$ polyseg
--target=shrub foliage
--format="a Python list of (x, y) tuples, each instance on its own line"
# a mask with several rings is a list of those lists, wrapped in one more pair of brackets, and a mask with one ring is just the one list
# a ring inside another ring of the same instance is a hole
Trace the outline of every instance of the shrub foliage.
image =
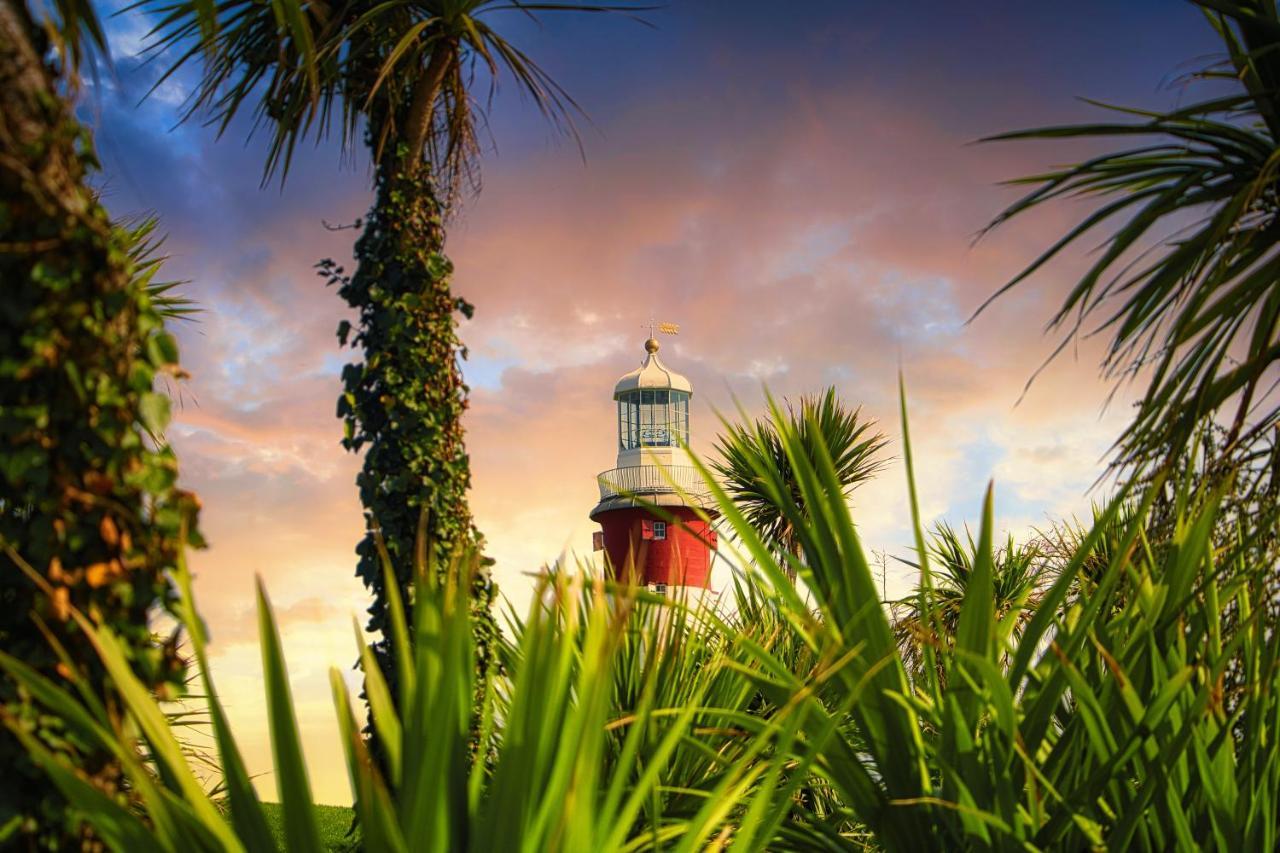
[[(802, 559), (783, 558), (708, 475), (741, 552), (728, 612), (558, 575), (545, 579), (503, 651), (504, 673), (477, 677), (466, 577), (475, 555), (444, 574), (419, 563), (411, 590), (418, 603), (409, 618), (393, 583), (387, 585), (396, 683), (383, 679), (372, 652), (358, 638), (372, 718), (387, 760), (372, 760), (339, 671), (332, 674), (335, 698), (365, 850), (488, 849), (518, 843), (523, 849), (847, 849), (972, 850), (1277, 848), (1275, 811), (1280, 782), (1280, 637), (1269, 605), (1271, 564), (1257, 562), (1253, 543), (1277, 525), (1275, 505), (1237, 523), (1233, 540), (1214, 543), (1222, 492), (1183, 477), (1166, 540), (1150, 511), (1165, 483), (1108, 502), (1036, 600), (1001, 608), (990, 494), (960, 594), (934, 592), (931, 552), (917, 518), (921, 575), (912, 650), (925, 664), (909, 667), (855, 529), (830, 455), (805, 444), (783, 412), (771, 417), (791, 468), (760, 459), (757, 475), (795, 525)], [(105, 838), (173, 851), (202, 836), (212, 850), (270, 849), (265, 821), (204, 665), (203, 641), (183, 571), (183, 616), (192, 627), (228, 783), (230, 826), (198, 787), (147, 691), (131, 689), (122, 712), (77, 713), (74, 692), (0, 654), (0, 667), (86, 737), (118, 752), (146, 795), (149, 819), (102, 801), (47, 748), (19, 730), (33, 754)], [(260, 597), (265, 686), (288, 850), (320, 849), (279, 639), (265, 596)], [(111, 631), (86, 623), (113, 675), (129, 681)], [(165, 766), (157, 782), (133, 759), (135, 730)], [(479, 736), (493, 760), (471, 763), (474, 695), (482, 694)], [(803, 600), (786, 574), (790, 565), (814, 598)], [(791, 476), (799, 485), (804, 509), (782, 488)]]

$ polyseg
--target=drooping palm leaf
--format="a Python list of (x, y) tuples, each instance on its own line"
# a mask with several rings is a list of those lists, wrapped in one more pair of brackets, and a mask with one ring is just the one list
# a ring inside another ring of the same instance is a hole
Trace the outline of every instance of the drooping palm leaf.
[[(158, 17), (147, 49), (152, 57), (168, 56), (168, 65), (156, 87), (192, 60), (203, 60), (203, 74), (186, 107), (186, 117), (204, 117), (222, 133), (242, 110), (252, 112), (254, 129), (265, 127), (271, 138), (263, 181), (278, 173), (283, 181), (299, 141), (323, 138), (336, 127), (344, 151), (350, 154), (365, 132), (376, 159), (402, 150), (408, 163), (428, 162), (445, 198), (473, 179), (478, 129), (483, 123), (487, 103), (478, 102), (471, 92), (476, 65), (483, 67), (491, 82), (490, 97), (500, 79), (510, 79), (556, 130), (577, 139), (574, 116), (581, 112), (577, 104), (535, 61), (495, 30), (486, 20), (492, 12), (517, 12), (532, 16), (542, 12), (637, 13), (653, 7), (626, 3), (526, 3), (507, 0), (358, 0), (310, 3), (285, 0), (142, 0), (134, 5)], [(202, 7), (213, 8), (216, 27), (206, 27)]]
[(1229, 58), (1200, 74), (1235, 91), (1162, 113), (1107, 106), (1126, 120), (1043, 128), (998, 135), (989, 140), (1064, 139), (1135, 140), (1135, 146), (1014, 182), (1035, 187), (996, 218), (989, 229), (1049, 202), (1073, 197), (1095, 200), (1094, 209), (984, 303), (979, 312), (1096, 228), (1111, 227), (1098, 255), (1051, 319), (1049, 328), (1065, 333), (1055, 355), (1078, 335), (1107, 334), (1110, 339), (1104, 362), (1104, 374), (1115, 381), (1148, 376), (1138, 413), (1116, 446), (1116, 463), (1133, 464), (1173, 458), (1207, 417), (1220, 417), (1231, 425), (1232, 441), (1255, 438), (1280, 419), (1280, 401), (1273, 392), (1280, 347), (1280, 198), (1276, 188), (1280, 157), (1280, 23), (1273, 0), (1196, 0), (1225, 44)]

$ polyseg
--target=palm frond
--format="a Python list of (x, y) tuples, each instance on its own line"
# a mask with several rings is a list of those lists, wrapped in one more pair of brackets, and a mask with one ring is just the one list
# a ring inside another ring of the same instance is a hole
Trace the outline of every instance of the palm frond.
[(487, 13), (517, 11), (532, 16), (548, 12), (616, 13), (633, 16), (654, 7), (631, 4), (523, 3), (492, 0), (352, 0), (335, 4), (279, 0), (139, 0), (130, 10), (143, 9), (157, 18), (146, 48), (151, 59), (166, 58), (167, 66), (156, 87), (190, 62), (201, 62), (202, 78), (185, 106), (184, 119), (202, 118), (224, 132), (243, 111), (253, 115), (251, 133), (265, 128), (270, 137), (263, 180), (286, 177), (299, 141), (324, 139), (336, 128), (345, 154), (350, 152), (364, 134), (376, 162), (388, 156), (414, 167), (420, 162), (428, 164), (444, 198), (453, 198), (463, 185), (476, 186), (477, 127), (483, 124), (487, 105), (471, 95), (478, 64), (491, 81), (490, 98), (501, 79), (510, 79), (558, 132), (577, 140), (575, 116), (583, 114), (579, 106), (542, 67), (488, 24)]
[[(912, 594), (891, 603), (895, 634), (898, 640), (900, 653), (909, 671), (918, 678), (927, 662), (926, 647), (936, 653), (952, 649), (959, 626), (959, 621), (979, 557), (985, 552), (967, 527), (962, 533), (945, 521), (939, 521), (931, 529), (927, 546), (931, 577), (927, 589), (922, 576)], [(1001, 547), (985, 549), (990, 555), (990, 577), (994, 620), (1008, 622), (1012, 639), (1017, 638), (1038, 607), (1045, 590), (1058, 574), (1055, 565), (1046, 559), (1039, 542), (1019, 543), (1009, 534)], [(897, 561), (919, 570), (919, 560), (897, 556)]]
[[(1133, 465), (1173, 458), (1206, 419), (1223, 413), (1237, 436), (1248, 426), (1264, 428), (1280, 420), (1280, 401), (1261, 384), (1280, 361), (1280, 234), (1280, 118), (1280, 31), (1274, 27), (1274, 3), (1200, 2), (1227, 46), (1233, 82), (1241, 91), (1164, 112), (1120, 110), (1137, 120), (1050, 127), (991, 136), (988, 141), (1040, 139), (1142, 139), (1144, 143), (1022, 180), (1034, 187), (997, 217), (986, 231), (1051, 201), (1073, 198), (1097, 200), (1096, 208), (982, 304), (977, 314), (1096, 228), (1112, 227), (1098, 256), (1073, 287), (1048, 325), (1063, 335), (1063, 344), (1080, 335), (1109, 335), (1103, 374), (1117, 382), (1145, 375), (1148, 381), (1134, 420), (1116, 444), (1116, 464)], [(1200, 76), (1222, 78), (1212, 66)]]

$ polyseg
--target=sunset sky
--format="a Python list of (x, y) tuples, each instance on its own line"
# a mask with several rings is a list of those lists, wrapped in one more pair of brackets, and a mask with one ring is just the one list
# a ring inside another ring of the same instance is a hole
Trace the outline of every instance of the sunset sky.
[[(1200, 13), (1182, 2), (981, 3), (745, 2), (676, 0), (638, 23), (618, 15), (544, 15), (539, 26), (509, 11), (489, 18), (567, 89), (590, 117), (580, 122), (583, 151), (556, 136), (508, 84), (492, 102), (481, 193), (468, 198), (449, 229), (456, 291), (478, 307), (462, 328), (472, 402), (466, 425), (474, 475), (472, 505), (504, 594), (523, 608), (533, 571), (567, 551), (590, 551), (596, 473), (615, 464), (613, 382), (640, 362), (648, 317), (680, 323), (680, 337), (664, 340), (663, 358), (694, 382), (693, 446), (708, 449), (717, 427), (714, 411), (761, 410), (763, 386), (784, 397), (832, 386), (881, 424), (900, 458), (897, 371), (906, 376), (925, 516), (972, 523), (987, 481), (994, 478), (1001, 529), (1025, 536), (1037, 524), (1087, 509), (1107, 450), (1129, 413), (1123, 395), (1107, 409), (1094, 341), (1067, 350), (1018, 403), (1024, 384), (1053, 347), (1043, 327), (1083, 256), (1074, 254), (966, 325), (977, 305), (1078, 217), (1083, 208), (1063, 204), (974, 242), (975, 234), (1016, 194), (998, 182), (1071, 160), (1088, 149), (1040, 143), (972, 144), (992, 132), (1095, 117), (1079, 96), (1135, 106), (1170, 106), (1183, 96), (1176, 79), (1216, 48)], [(325, 230), (363, 215), (371, 200), (366, 158), (342, 161), (335, 143), (301, 151), (285, 186), (260, 187), (263, 145), (242, 122), (219, 140), (198, 122), (174, 127), (191, 78), (180, 76), (138, 105), (160, 69), (135, 58), (149, 23), (132, 12), (109, 20), (116, 66), (89, 89), (82, 113), (95, 129), (107, 206), (117, 216), (157, 213), (168, 236), (166, 276), (183, 279), (204, 312), (178, 330), (190, 379), (172, 433), (186, 485), (201, 494), (208, 550), (194, 555), (199, 603), (212, 631), (215, 672), (253, 771), (270, 771), (252, 595), (254, 574), (263, 575), (279, 613), (318, 802), (349, 802), (325, 674), (332, 663), (348, 670), (355, 657), (351, 620), (367, 605), (352, 551), (364, 528), (353, 482), (360, 461), (342, 450), (335, 405), (345, 353), (335, 339), (343, 304), (311, 269), (323, 257), (348, 261), (354, 232)], [(904, 475), (897, 463), (854, 495), (855, 516), (869, 549), (909, 557)], [(904, 591), (911, 578), (899, 567), (889, 578), (890, 595)]]

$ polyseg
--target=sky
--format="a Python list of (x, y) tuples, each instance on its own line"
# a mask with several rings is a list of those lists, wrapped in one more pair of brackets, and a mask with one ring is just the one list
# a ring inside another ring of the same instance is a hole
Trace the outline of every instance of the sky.
[[(1186, 96), (1178, 77), (1217, 48), (1198, 11), (1180, 0), (1060, 3), (676, 1), (644, 14), (647, 26), (620, 15), (492, 15), (489, 22), (536, 59), (582, 105), (581, 148), (557, 136), (512, 86), (501, 82), (490, 106), (481, 191), (467, 198), (448, 228), (455, 289), (478, 309), (461, 327), (471, 398), (465, 425), (473, 472), (471, 504), (503, 593), (518, 609), (528, 605), (531, 573), (565, 555), (590, 551), (596, 473), (615, 465), (614, 381), (640, 363), (649, 317), (680, 324), (680, 336), (663, 340), (664, 361), (693, 381), (693, 449), (708, 452), (722, 414), (762, 411), (764, 389), (785, 398), (833, 386), (889, 436), (892, 465), (853, 495), (854, 516), (868, 549), (889, 555), (888, 594), (907, 591), (910, 538), (896, 396), (899, 370), (906, 381), (922, 510), (927, 519), (975, 524), (986, 483), (995, 481), (997, 526), (1022, 538), (1051, 520), (1087, 512), (1109, 446), (1127, 420), (1129, 391), (1105, 405), (1111, 387), (1099, 378), (1099, 340), (1072, 345), (1024, 393), (1024, 385), (1057, 343), (1044, 326), (1087, 255), (1073, 252), (970, 322), (976, 307), (1088, 209), (1068, 202), (974, 239), (1017, 191), (999, 183), (1075, 159), (1092, 149), (1048, 143), (975, 143), (997, 132), (1098, 116), (1080, 97), (1139, 107), (1169, 107)], [(264, 140), (239, 121), (220, 138), (202, 123), (177, 120), (193, 79), (180, 73), (144, 99), (162, 66), (137, 59), (150, 22), (137, 11), (108, 19), (115, 66), (89, 87), (80, 113), (95, 131), (105, 204), (118, 217), (157, 215), (165, 233), (166, 271), (203, 310), (177, 330), (189, 379), (169, 438), (179, 453), (185, 486), (200, 494), (208, 549), (192, 555), (198, 603), (211, 630), (214, 676), (264, 796), (274, 792), (253, 605), (253, 576), (262, 576), (278, 612), (317, 802), (350, 802), (326, 674), (336, 664), (356, 690), (354, 622), (362, 622), (367, 598), (353, 571), (363, 524), (354, 482), (360, 459), (343, 451), (335, 411), (341, 367), (356, 356), (339, 348), (334, 331), (346, 315), (341, 299), (314, 274), (318, 259), (351, 260), (352, 223), (372, 201), (367, 159), (343, 156), (332, 139), (300, 151), (286, 183), (261, 186)]]

